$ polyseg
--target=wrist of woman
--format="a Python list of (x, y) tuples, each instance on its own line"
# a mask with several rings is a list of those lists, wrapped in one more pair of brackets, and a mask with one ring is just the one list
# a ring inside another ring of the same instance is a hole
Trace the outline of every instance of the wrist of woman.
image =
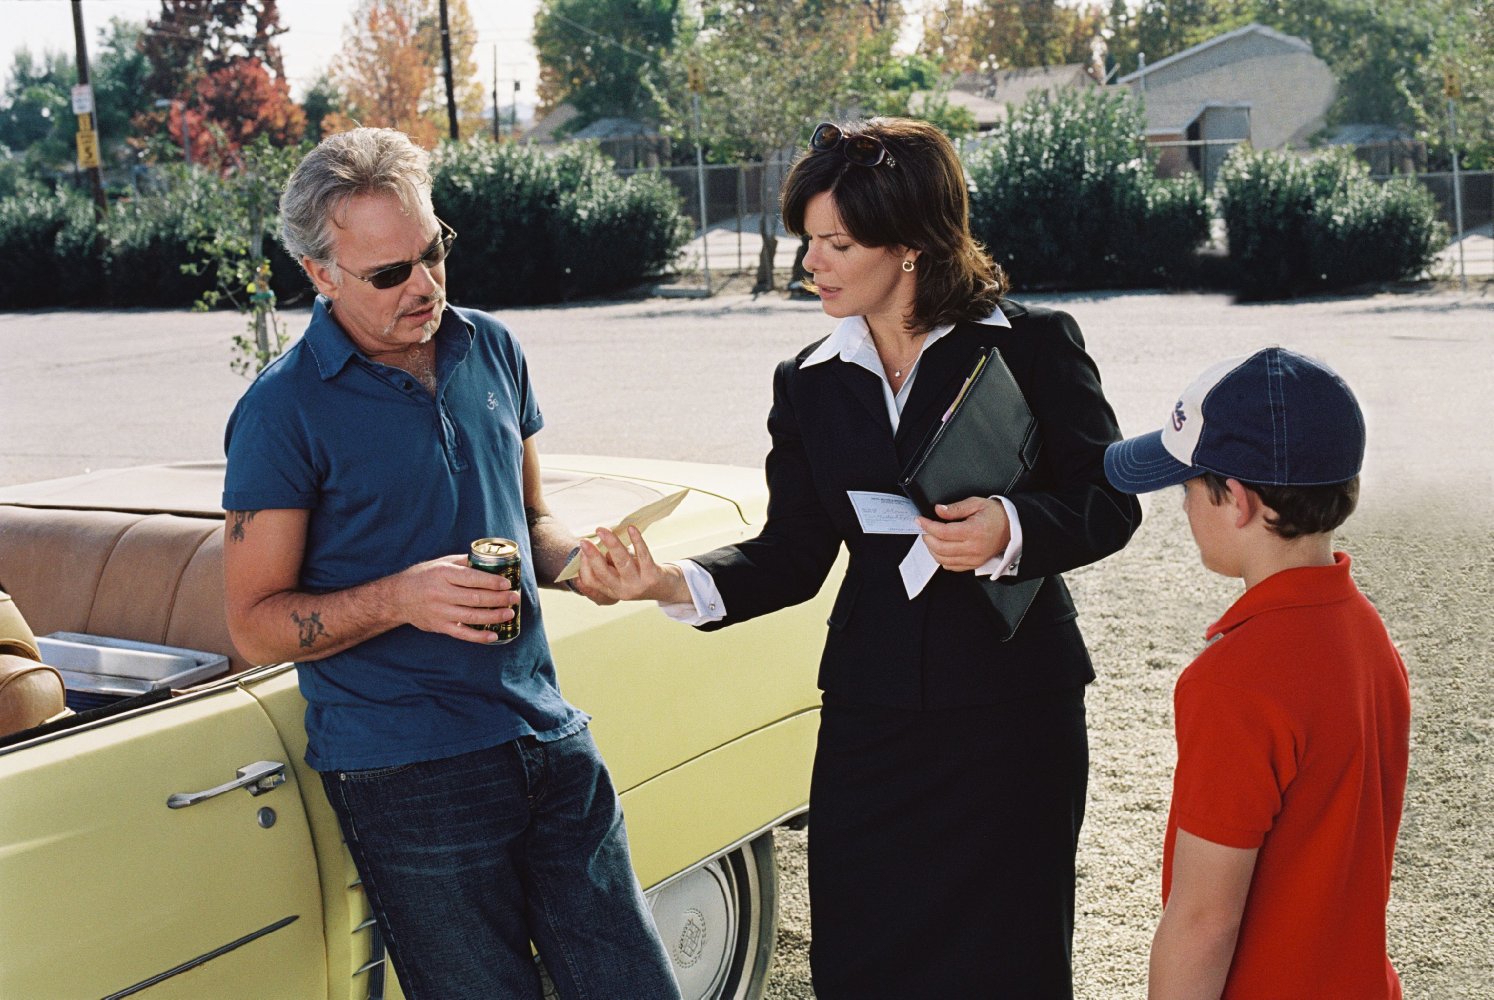
[(650, 598), (662, 604), (674, 604), (693, 603), (693, 598), (682, 569), (677, 564), (663, 564), (658, 567), (662, 577), (657, 587), (651, 589)]

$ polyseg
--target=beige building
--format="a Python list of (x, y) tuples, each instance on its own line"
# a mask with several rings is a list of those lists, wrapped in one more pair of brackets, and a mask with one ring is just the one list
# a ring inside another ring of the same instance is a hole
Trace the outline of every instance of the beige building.
[(1336, 94), (1336, 81), (1326, 63), (1316, 56), (1306, 41), (1253, 23), (1157, 61), (1119, 79), (1117, 85), (1129, 87), (1144, 102), (1148, 141), (1164, 145), (1162, 169), (1169, 174), (1194, 169), (1211, 184), (1221, 161), (1235, 142), (1247, 140), (1257, 148), (1301, 147), (1324, 127), (1325, 115)]

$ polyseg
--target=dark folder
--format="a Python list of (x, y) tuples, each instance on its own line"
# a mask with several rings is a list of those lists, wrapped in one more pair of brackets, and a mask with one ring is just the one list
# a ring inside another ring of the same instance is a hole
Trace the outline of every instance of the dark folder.
[[(905, 470), (900, 486), (926, 516), (934, 517), (933, 504), (955, 502), (971, 496), (1008, 496), (1021, 489), (1032, 474), (1041, 445), (1037, 424), (1021, 391), (996, 347), (982, 353), (944, 416)], [(1042, 582), (1042, 577), (1020, 582), (982, 577), (978, 581), (1001, 621), (1001, 640), (1010, 639), (1028, 610)]]

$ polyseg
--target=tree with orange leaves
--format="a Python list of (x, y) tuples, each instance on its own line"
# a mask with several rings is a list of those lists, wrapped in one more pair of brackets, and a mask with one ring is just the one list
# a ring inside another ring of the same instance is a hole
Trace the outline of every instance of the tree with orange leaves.
[(302, 138), (306, 123), (302, 108), (292, 101), (284, 77), (271, 75), (257, 57), (233, 61), (210, 73), (197, 84), (184, 115), (174, 113), (167, 118), (167, 125), (173, 142), (180, 143), (184, 116), (194, 162), (221, 173), (238, 164), (240, 150), (262, 135), (276, 147), (292, 146)]
[[(141, 111), (133, 122), (138, 135), (169, 133), (172, 146), (190, 146), (194, 162), (222, 172), (238, 162), (240, 149), (262, 135), (276, 147), (299, 143), (305, 129), (304, 114), (291, 98), (276, 38), (287, 30), (280, 25), (277, 0), (163, 0), (160, 16), (149, 21), (138, 42), (152, 69), (144, 84), (148, 93), (172, 98), (172, 108)], [(190, 141), (181, 142), (184, 124)]]
[[(430, 148), (445, 132), (444, 84), (440, 70), (441, 53), (437, 0), (361, 0), (345, 36), (344, 48), (332, 72), (345, 100), (343, 110), (322, 120), (323, 134), (344, 130), (355, 125), (391, 127), (407, 132), (415, 142)], [(469, 122), (482, 113), (483, 101), (481, 83), (475, 79), (474, 52), (476, 35), (465, 0), (448, 0), (454, 76), (461, 115)]]

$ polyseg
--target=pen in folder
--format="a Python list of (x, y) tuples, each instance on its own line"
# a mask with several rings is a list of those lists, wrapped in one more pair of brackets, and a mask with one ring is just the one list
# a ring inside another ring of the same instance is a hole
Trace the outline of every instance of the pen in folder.
[(964, 396), (987, 360), (988, 355), (982, 354), (971, 373), (964, 382), (959, 392), (950, 406), (941, 419), (941, 423), (947, 422), (958, 407)]

